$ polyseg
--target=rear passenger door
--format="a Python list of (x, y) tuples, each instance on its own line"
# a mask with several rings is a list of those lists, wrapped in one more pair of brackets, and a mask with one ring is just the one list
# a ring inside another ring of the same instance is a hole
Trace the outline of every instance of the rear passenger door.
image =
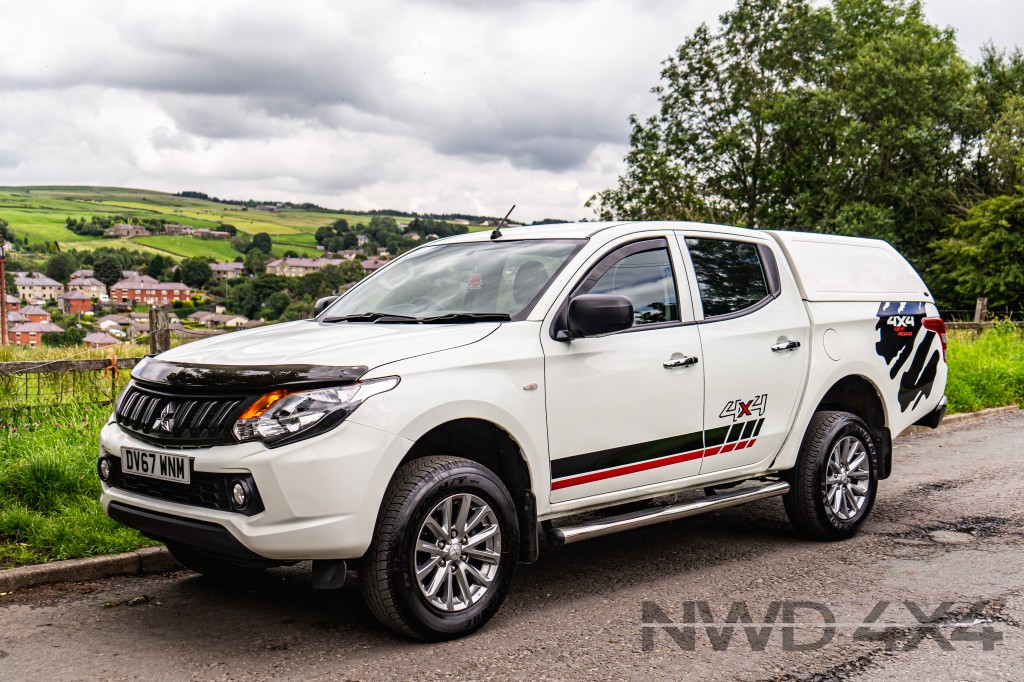
[(809, 357), (808, 320), (803, 303), (790, 276), (783, 281), (777, 262), (784, 257), (769, 237), (763, 240), (710, 233), (689, 233), (678, 236), (695, 292), (694, 305), (701, 340), (705, 378), (705, 450), (700, 474), (750, 467), (774, 456), (785, 441), (807, 373)]

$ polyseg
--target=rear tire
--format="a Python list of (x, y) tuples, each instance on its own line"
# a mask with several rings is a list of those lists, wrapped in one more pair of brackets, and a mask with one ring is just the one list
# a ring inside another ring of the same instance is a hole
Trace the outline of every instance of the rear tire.
[(504, 601), (518, 557), (519, 531), (514, 504), (504, 484), (493, 472), (470, 460), (445, 456), (431, 456), (409, 462), (399, 468), (386, 491), (371, 546), (362, 560), (359, 573), (362, 592), (368, 608), (384, 626), (409, 638), (427, 641), (439, 641), (465, 636), (486, 624)]
[(813, 416), (806, 432), (795, 467), (788, 474), (791, 490), (782, 498), (789, 519), (800, 532), (809, 538), (826, 541), (844, 540), (855, 535), (865, 523), (873, 507), (877, 491), (876, 452), (875, 442), (864, 422), (853, 413), (834, 411), (820, 411)]

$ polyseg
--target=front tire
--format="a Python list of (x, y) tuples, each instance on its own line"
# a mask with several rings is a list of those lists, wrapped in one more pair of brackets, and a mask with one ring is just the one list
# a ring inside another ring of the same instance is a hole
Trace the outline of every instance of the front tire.
[(877, 491), (876, 452), (875, 442), (864, 422), (853, 413), (834, 411), (815, 412), (806, 432), (795, 467), (789, 473), (790, 491), (783, 498), (787, 515), (795, 527), (808, 538), (827, 541), (843, 540), (855, 535), (865, 523), (873, 507)]
[(519, 530), (514, 504), (504, 484), (493, 472), (474, 462), (457, 457), (433, 456), (410, 461), (398, 469), (385, 495), (372, 543), (363, 559), (360, 570), (360, 583), (366, 605), (380, 622), (397, 633), (417, 640), (438, 641), (465, 636), (486, 624), (504, 601), (518, 556)]

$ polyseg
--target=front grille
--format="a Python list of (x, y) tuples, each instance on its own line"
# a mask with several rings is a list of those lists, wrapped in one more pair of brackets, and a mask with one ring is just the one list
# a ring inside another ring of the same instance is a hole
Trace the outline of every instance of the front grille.
[(186, 446), (203, 446), (235, 443), (231, 431), (233, 424), (244, 410), (256, 397), (250, 396), (210, 396), (182, 395), (160, 391), (131, 383), (120, 401), (116, 414), (118, 424), (141, 439), (158, 444)]
[(223, 511), (236, 511), (230, 501), (230, 491), (235, 481), (245, 481), (252, 492), (252, 498), (247, 508), (239, 513), (252, 516), (265, 510), (254, 480), (250, 474), (219, 474), (192, 471), (189, 485), (123, 473), (120, 457), (110, 456), (111, 472), (108, 484), (116, 488), (148, 497), (174, 503)]

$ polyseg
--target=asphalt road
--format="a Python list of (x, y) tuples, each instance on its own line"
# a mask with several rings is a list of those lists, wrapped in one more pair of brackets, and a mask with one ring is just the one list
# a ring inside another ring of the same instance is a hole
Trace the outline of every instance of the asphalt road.
[[(189, 572), (44, 587), (0, 596), (0, 680), (364, 680), (387, 679), (718, 680), (1022, 680), (1024, 670), (1024, 410), (897, 440), (893, 477), (883, 483), (873, 518), (859, 536), (843, 543), (817, 544), (795, 538), (777, 499), (556, 549), (546, 547), (538, 564), (519, 567), (511, 595), (495, 619), (478, 634), (452, 643), (423, 645), (395, 639), (376, 624), (361, 603), (355, 581), (335, 593), (312, 592), (307, 573), (293, 568), (271, 571), (261, 583), (221, 588)], [(730, 613), (742, 619), (744, 606), (754, 625), (748, 632), (721, 630)], [(823, 626), (830, 613), (835, 629)]]

